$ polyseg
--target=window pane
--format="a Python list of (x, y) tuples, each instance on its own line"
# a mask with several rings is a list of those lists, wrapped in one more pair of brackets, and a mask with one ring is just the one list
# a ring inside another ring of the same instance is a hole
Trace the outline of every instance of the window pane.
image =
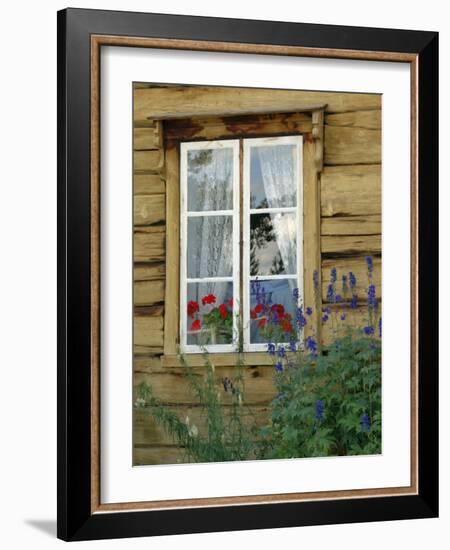
[(227, 344), (231, 344), (233, 339), (233, 316), (232, 312), (233, 282), (206, 282), (204, 283), (187, 283), (187, 311), (184, 313), (187, 317), (187, 345)]
[(213, 149), (192, 150), (188, 151), (187, 156), (188, 204), (188, 211), (207, 211), (232, 209), (233, 205), (233, 149), (229, 148)]
[(217, 277), (224, 277), (232, 275), (232, 267), (233, 249), (232, 234), (233, 222), (231, 216), (204, 216), (188, 218), (187, 266), (187, 277), (192, 278)]
[(250, 343), (287, 342), (296, 338), (296, 303), (293, 296), (293, 292), (298, 284), (296, 279), (288, 279), (266, 280), (262, 279), (257, 281), (250, 281)]
[(296, 274), (297, 270), (296, 264), (297, 260), (296, 248), (297, 244), (296, 234), (297, 230), (296, 225), (296, 213), (267, 213), (263, 214), (250, 214), (250, 275), (259, 275)]
[(297, 146), (291, 144), (287, 145), (272, 145), (251, 147), (250, 172), (250, 208), (270, 208), (296, 206), (297, 200), (296, 196), (297, 192), (298, 170)]

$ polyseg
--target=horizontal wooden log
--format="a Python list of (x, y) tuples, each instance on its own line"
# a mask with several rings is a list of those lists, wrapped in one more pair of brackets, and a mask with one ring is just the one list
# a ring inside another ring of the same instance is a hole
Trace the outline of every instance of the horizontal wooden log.
[(381, 234), (381, 215), (369, 215), (365, 216), (349, 216), (323, 217), (321, 220), (321, 235), (372, 235)]
[(140, 195), (134, 197), (134, 217), (133, 222), (135, 226), (145, 225), (149, 225), (165, 221), (166, 215), (165, 194), (155, 194), (153, 195)]
[(162, 354), (164, 350), (164, 346), (146, 346), (138, 345), (134, 344), (133, 349), (133, 354), (134, 358), (152, 356), (156, 354)]
[(164, 154), (163, 150), (145, 150), (141, 151), (134, 151), (134, 171), (142, 171), (157, 170), (162, 168), (164, 160)]
[[(367, 268), (367, 263), (362, 255), (357, 257), (331, 259), (324, 259), (322, 262), (322, 297), (326, 302), (327, 288), (330, 282), (330, 273), (332, 268), (336, 268), (337, 274), (336, 293), (343, 295), (342, 284), (342, 275), (348, 275), (350, 271), (355, 275), (357, 283), (356, 286), (356, 293), (360, 299), (366, 298), (366, 290), (369, 284)], [(376, 286), (378, 296), (381, 291), (381, 274), (382, 262), (381, 258), (373, 257), (373, 276), (372, 281)]]
[(347, 166), (325, 167), (321, 175), (321, 216), (334, 216), (338, 215), (345, 216), (381, 214), (381, 165), (376, 165)]
[[(359, 305), (356, 309), (352, 309), (347, 305), (342, 305), (331, 308), (332, 312), (328, 316), (328, 320), (322, 323), (321, 333), (322, 337), (322, 343), (327, 346), (337, 338), (342, 338), (350, 331), (353, 336), (365, 337), (363, 330), (369, 323), (369, 315), (367, 306), (363, 305)], [(381, 312), (381, 303), (377, 311), (374, 315), (374, 337), (378, 338), (379, 334), (378, 325), (378, 316)], [(345, 315), (345, 320), (341, 320), (343, 315)]]
[(343, 255), (368, 254), (377, 254), (381, 253), (381, 235), (350, 235), (328, 236), (326, 235), (321, 237), (321, 248), (322, 254)]
[(251, 137), (270, 135), (284, 135), (288, 133), (310, 133), (312, 129), (312, 118), (311, 113), (283, 113), (278, 115), (230, 116), (203, 118), (177, 119), (166, 123), (164, 136), (169, 145), (174, 144), (179, 140), (200, 139), (198, 138), (213, 140), (240, 136)]
[(165, 278), (165, 262), (156, 262), (152, 263), (134, 263), (134, 281), (147, 281), (163, 279)]
[(153, 347), (159, 347), (163, 345), (163, 317), (146, 316), (148, 317), (140, 316), (134, 316), (134, 346)]
[(138, 465), (175, 464), (183, 462), (183, 454), (181, 449), (174, 445), (169, 445), (167, 446), (151, 446), (133, 447), (133, 465), (138, 466)]
[(151, 355), (144, 357), (135, 357), (133, 360), (133, 372), (138, 373), (140, 372), (150, 374), (155, 369), (159, 370), (161, 367), (161, 355)]
[(140, 228), (135, 231), (134, 236), (134, 262), (153, 262), (165, 260), (165, 226), (151, 226), (148, 228)]
[(255, 113), (288, 112), (307, 110), (325, 105), (328, 112), (342, 112), (358, 110), (381, 109), (381, 96), (376, 94), (360, 94), (333, 92), (318, 92), (253, 88), (213, 87), (197, 86), (156, 86), (151, 88), (134, 90), (134, 120), (138, 121), (150, 118), (184, 118), (196, 116), (247, 114)]
[(136, 281), (134, 284), (134, 306), (146, 306), (165, 301), (164, 300), (165, 288), (165, 280), (153, 280), (149, 281)]
[[(265, 352), (249, 352), (242, 355), (243, 364), (250, 366), (256, 366), (273, 365), (273, 359)], [(232, 366), (236, 365), (236, 355), (233, 353), (215, 353), (209, 357), (211, 362), (215, 367)], [(186, 354), (184, 358), (187, 364), (194, 367), (199, 366), (205, 366), (205, 360), (203, 354)], [(162, 366), (174, 367), (182, 365), (179, 355), (165, 355), (161, 357), (161, 362)]]
[(156, 129), (154, 125), (147, 127), (135, 127), (133, 131), (133, 146), (134, 150), (145, 150), (158, 149), (160, 145), (159, 134), (157, 129)]
[[(165, 404), (179, 405), (184, 404), (198, 404), (198, 400), (192, 390), (183, 367), (163, 367), (159, 369), (155, 368), (151, 373), (134, 372), (134, 385), (145, 382), (152, 386), (155, 397)], [(246, 367), (242, 369), (245, 386), (244, 403), (250, 405), (265, 405), (272, 399), (276, 392), (273, 382), (274, 370), (273, 366), (263, 366), (259, 367)], [(217, 391), (225, 403), (229, 397), (223, 390), (222, 381), (226, 376), (232, 380), (236, 377), (236, 367), (215, 367), (215, 374), (217, 385)], [(193, 374), (200, 380), (205, 374), (205, 367), (192, 367)]]
[(329, 114), (325, 114), (325, 124), (329, 126), (338, 126), (371, 129), (381, 129), (381, 110), (368, 110), (366, 111), (357, 111), (341, 113)]
[(165, 193), (165, 181), (162, 175), (158, 174), (134, 174), (134, 195), (143, 195)]
[(324, 130), (324, 161), (325, 165), (344, 165), (381, 163), (381, 130), (346, 127), (330, 126), (325, 125)]
[[(168, 445), (177, 444), (177, 442), (151, 415), (150, 409), (135, 409), (133, 421), (133, 439), (134, 445)], [(184, 406), (171, 406), (166, 409), (176, 414), (181, 421), (191, 427), (195, 426), (198, 430), (199, 435), (205, 437), (207, 434), (207, 418), (204, 409), (200, 407)], [(244, 423), (248, 425), (256, 425), (260, 427), (268, 423), (269, 411), (268, 406), (260, 407), (250, 408), (243, 405), (240, 411)], [(224, 403), (223, 410), (225, 421), (230, 418), (231, 410), (231, 406)]]

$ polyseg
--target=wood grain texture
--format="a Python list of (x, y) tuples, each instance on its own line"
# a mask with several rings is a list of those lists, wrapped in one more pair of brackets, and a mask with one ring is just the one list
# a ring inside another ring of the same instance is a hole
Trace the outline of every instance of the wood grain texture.
[(232, 115), (239, 115), (255, 113), (290, 112), (309, 110), (326, 105), (327, 112), (343, 112), (350, 111), (380, 109), (381, 105), (381, 96), (373, 94), (362, 94), (300, 91), (268, 89), (219, 87), (211, 88), (200, 86), (174, 86), (135, 89), (135, 101), (134, 120), (139, 121), (151, 118), (167, 119), (172, 118), (186, 118), (194, 116), (214, 116), (223, 114)]
[(164, 222), (166, 217), (166, 205), (165, 194), (154, 194), (152, 195), (138, 195), (134, 197), (134, 225), (137, 226), (154, 224), (160, 222)]
[(346, 166), (325, 167), (321, 175), (321, 216), (348, 216), (381, 214), (381, 165), (352, 165)]
[(134, 262), (152, 262), (165, 260), (165, 226), (151, 226), (138, 228), (134, 231)]
[(365, 254), (369, 255), (381, 253), (381, 235), (340, 235), (330, 236), (326, 235), (321, 237), (321, 246), (322, 254), (339, 255), (356, 255)]
[(321, 235), (372, 235), (381, 234), (381, 215), (368, 215), (364, 216), (347, 216), (325, 217), (321, 218)]
[(325, 124), (328, 126), (334, 126), (358, 128), (369, 129), (374, 129), (381, 130), (381, 110), (369, 110), (367, 111), (354, 111), (341, 113), (329, 114), (325, 115)]
[(324, 164), (329, 165), (375, 164), (381, 162), (381, 131), (379, 130), (341, 126), (328, 126), (326, 125), (324, 129), (325, 135), (325, 153)]
[(134, 262), (134, 281), (140, 281), (163, 280), (165, 277), (165, 262), (158, 262), (140, 263)]
[(134, 306), (146, 306), (155, 304), (160, 302), (164, 302), (165, 292), (165, 280), (151, 280), (147, 281), (135, 281), (134, 286)]
[(146, 446), (133, 447), (133, 465), (137, 466), (140, 465), (163, 464), (176, 464), (182, 462), (183, 455), (182, 450), (174, 445), (149, 446), (145, 445)]
[(142, 150), (134, 152), (134, 172), (145, 171), (149, 171), (158, 170), (162, 167), (164, 160), (164, 154), (162, 150)]
[(134, 174), (134, 195), (148, 195), (152, 194), (165, 193), (165, 179), (163, 175), (158, 173), (156, 174), (148, 174), (143, 173), (139, 174)]

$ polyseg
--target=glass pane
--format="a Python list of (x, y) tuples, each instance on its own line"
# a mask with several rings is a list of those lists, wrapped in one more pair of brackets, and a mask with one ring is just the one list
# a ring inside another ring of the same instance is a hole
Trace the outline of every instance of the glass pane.
[(204, 216), (188, 218), (187, 266), (187, 278), (221, 277), (232, 276), (232, 267), (233, 249), (232, 234), (233, 220), (231, 216)]
[(187, 153), (188, 206), (188, 211), (208, 211), (233, 209), (233, 149), (229, 148), (222, 149), (214, 149), (192, 150)]
[(288, 279), (264, 280), (250, 281), (250, 343), (285, 342), (297, 339), (296, 316), (296, 301), (294, 300), (293, 293), (298, 284), (296, 279)]
[(266, 213), (264, 214), (250, 214), (250, 275), (259, 275), (296, 274), (297, 270), (297, 256), (296, 252), (297, 242), (296, 235), (297, 231), (296, 224), (296, 213)]
[(270, 208), (296, 206), (296, 198), (298, 179), (298, 168), (297, 149), (296, 145), (268, 145), (268, 146), (251, 147), (250, 176), (250, 208)]
[(192, 345), (225, 344), (231, 344), (233, 339), (233, 316), (232, 312), (233, 282), (206, 282), (204, 283), (187, 283), (187, 310), (185, 314), (187, 317), (187, 344)]

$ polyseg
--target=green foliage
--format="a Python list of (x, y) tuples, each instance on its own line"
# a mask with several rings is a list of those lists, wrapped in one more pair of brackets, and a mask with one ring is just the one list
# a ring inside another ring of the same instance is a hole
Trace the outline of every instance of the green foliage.
[(320, 356), (308, 355), (300, 351), (285, 357), (283, 369), (275, 374), (275, 384), (279, 395), (271, 403), (271, 422), (262, 432), (260, 458), (280, 458), (349, 455), (376, 454), (381, 452), (381, 342), (375, 338), (350, 334), (344, 337), (337, 339)]

